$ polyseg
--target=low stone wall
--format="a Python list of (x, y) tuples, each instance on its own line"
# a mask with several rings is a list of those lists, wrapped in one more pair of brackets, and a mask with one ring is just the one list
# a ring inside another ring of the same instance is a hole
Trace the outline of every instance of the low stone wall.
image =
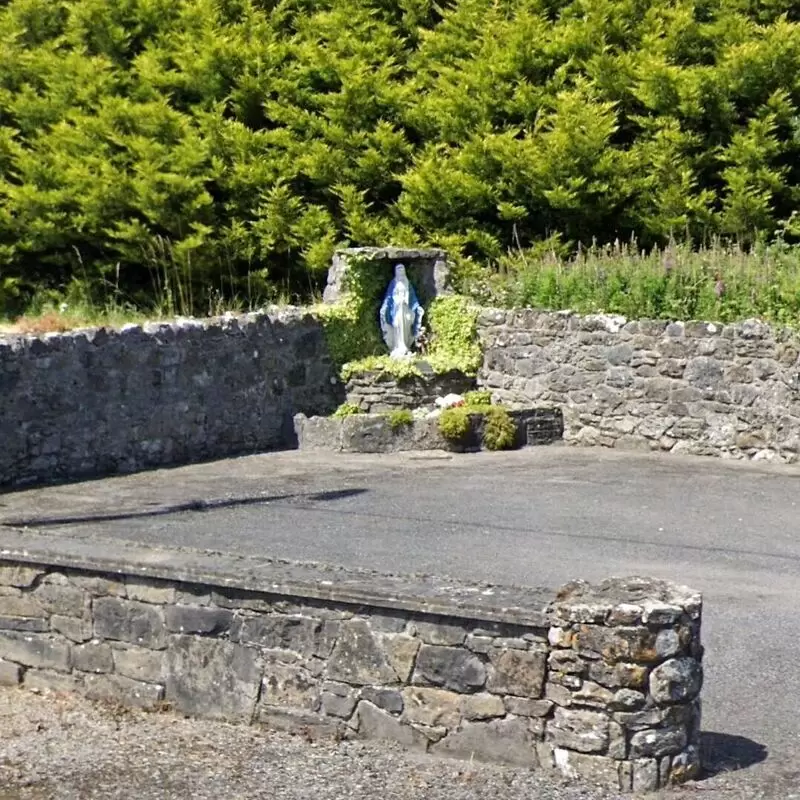
[(436, 399), (451, 393), (462, 395), (476, 388), (476, 379), (457, 371), (443, 374), (417, 375), (398, 378), (384, 372), (368, 372), (352, 376), (346, 383), (346, 401), (356, 406), (366, 413), (384, 412), (402, 408), (411, 409), (423, 406), (433, 406)]
[[(459, 442), (449, 441), (442, 435), (436, 418), (415, 420), (409, 424), (393, 428), (386, 414), (356, 414), (341, 418), (331, 417), (310, 417), (300, 414), (295, 417), (295, 428), (299, 449), (341, 452), (371, 453), (436, 450), (447, 450), (455, 452), (470, 452), (482, 449), (483, 418), (478, 414), (471, 416), (469, 433)], [(508, 411), (516, 427), (516, 439), (512, 449), (527, 446), (550, 444), (561, 439), (563, 434), (563, 417), (558, 409), (517, 409)]]
[(185, 713), (294, 729), (313, 727), (340, 736), (388, 739), (433, 753), (560, 770), (564, 775), (617, 789), (643, 791), (690, 778), (698, 772), (699, 700), (702, 678), (700, 635), (701, 598), (686, 588), (647, 579), (611, 580), (596, 586), (572, 583), (555, 595), (547, 591), (474, 585), (190, 552), (149, 551), (130, 545), (89, 543), (10, 531), (0, 564), (0, 683), (84, 693), (93, 698), (152, 708), (165, 703)]
[(0, 485), (68, 479), (218, 458), (293, 445), (292, 417), (296, 412), (325, 413), (334, 410), (343, 398), (342, 388), (336, 379), (321, 326), (313, 317), (296, 310), (285, 310), (275, 315), (257, 314), (201, 322), (196, 320), (127, 326), (121, 330), (95, 329), (40, 336), (2, 336), (0, 345)]
[(725, 326), (699, 322), (627, 321), (619, 317), (591, 316), (523, 310), (483, 310), (478, 324), (486, 355), (478, 380), (482, 388), (490, 389), (495, 400), (518, 405), (552, 405), (564, 411), (566, 441), (638, 449), (796, 461), (800, 450), (800, 340), (795, 333), (752, 321)]

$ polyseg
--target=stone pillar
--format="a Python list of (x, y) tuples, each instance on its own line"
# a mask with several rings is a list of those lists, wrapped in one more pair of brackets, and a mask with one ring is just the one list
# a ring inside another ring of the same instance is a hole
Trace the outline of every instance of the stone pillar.
[(667, 582), (644, 579), (612, 579), (596, 585), (576, 581), (562, 588), (548, 610), (550, 616), (548, 668), (546, 678), (546, 697), (556, 705), (546, 727), (545, 752), (554, 767), (567, 777), (581, 778), (624, 791), (648, 791), (694, 778), (699, 770), (700, 699), (703, 673), (700, 634), (702, 599), (697, 592)]

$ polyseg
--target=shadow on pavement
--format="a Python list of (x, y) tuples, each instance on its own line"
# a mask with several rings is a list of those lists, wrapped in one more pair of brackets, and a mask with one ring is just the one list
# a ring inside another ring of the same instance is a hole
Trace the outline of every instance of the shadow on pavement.
[(182, 503), (138, 511), (129, 511), (110, 514), (52, 517), (33, 517), (25, 519), (12, 519), (1, 522), (0, 527), (43, 527), (76, 524), (87, 524), (152, 517), (158, 517), (187, 512), (205, 512), (223, 509), (256, 505), (296, 498), (320, 502), (344, 499), (365, 493), (368, 489), (346, 489), (307, 494), (303, 493), (295, 493), (266, 496), (262, 495), (251, 497), (210, 500), (197, 499)]
[(764, 761), (768, 755), (768, 751), (765, 746), (743, 736), (712, 732), (702, 732), (701, 737), (702, 779), (709, 778), (722, 773), (736, 771), (747, 768)]

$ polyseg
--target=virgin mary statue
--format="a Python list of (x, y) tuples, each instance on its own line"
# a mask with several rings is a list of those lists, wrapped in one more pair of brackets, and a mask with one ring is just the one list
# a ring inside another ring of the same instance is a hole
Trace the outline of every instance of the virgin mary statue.
[(412, 346), (418, 336), (424, 311), (419, 303), (415, 292), (408, 280), (404, 265), (398, 264), (395, 268), (395, 276), (389, 285), (380, 309), (380, 322), (383, 337), (392, 358), (401, 358), (409, 355)]

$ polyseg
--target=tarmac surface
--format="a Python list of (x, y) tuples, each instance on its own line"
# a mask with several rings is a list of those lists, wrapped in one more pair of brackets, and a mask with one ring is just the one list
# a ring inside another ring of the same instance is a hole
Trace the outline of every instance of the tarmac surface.
[(492, 582), (554, 587), (574, 578), (597, 580), (614, 575), (641, 574), (667, 578), (703, 591), (705, 598), (703, 629), (705, 646), (704, 730), (718, 742), (719, 757), (735, 766), (771, 763), (800, 778), (800, 467), (583, 449), (555, 445), (510, 453), (366, 455), (275, 453), (127, 476), (0, 494), (0, 547), (5, 525), (54, 536), (125, 540), (161, 547), (184, 547), (341, 564), (394, 572), (423, 572)]

